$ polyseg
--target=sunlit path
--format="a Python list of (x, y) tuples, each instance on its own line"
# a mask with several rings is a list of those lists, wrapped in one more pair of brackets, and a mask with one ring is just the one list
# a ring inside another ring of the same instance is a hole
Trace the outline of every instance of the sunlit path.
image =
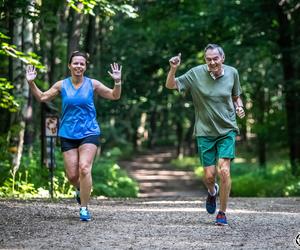
[(194, 175), (193, 171), (188, 171), (176, 170), (170, 165), (170, 161), (175, 157), (174, 151), (166, 149), (159, 150), (154, 150), (140, 155), (129, 161), (123, 161), (119, 162), (120, 166), (128, 171), (129, 175), (139, 183), (140, 192), (139, 197), (145, 198), (146, 197), (199, 197), (204, 195), (204, 189), (201, 180), (197, 180)]

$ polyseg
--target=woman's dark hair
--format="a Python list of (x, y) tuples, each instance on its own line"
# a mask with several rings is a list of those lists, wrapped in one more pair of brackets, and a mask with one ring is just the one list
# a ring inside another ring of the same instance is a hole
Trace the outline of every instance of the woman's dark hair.
[(86, 60), (86, 64), (88, 64), (89, 54), (83, 52), (77, 51), (73, 51), (75, 52), (72, 52), (69, 58), (69, 59), (68, 63), (71, 64), (73, 57), (77, 56), (81, 56), (85, 58)]

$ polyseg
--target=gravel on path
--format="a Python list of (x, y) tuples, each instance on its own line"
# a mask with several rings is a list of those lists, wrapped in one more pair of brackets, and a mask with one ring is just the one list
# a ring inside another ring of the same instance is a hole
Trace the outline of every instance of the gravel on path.
[(204, 208), (205, 197), (177, 198), (119, 199), (92, 199), (90, 209), (93, 217), (91, 222), (80, 222), (77, 207), (74, 200), (65, 199), (54, 202), (47, 200), (0, 200), (0, 249), (7, 249), (107, 249), (297, 249), (293, 242), (300, 230), (300, 208), (299, 204), (300, 198), (231, 198), (227, 215), (229, 224), (227, 227), (214, 226), (215, 215), (208, 215)]

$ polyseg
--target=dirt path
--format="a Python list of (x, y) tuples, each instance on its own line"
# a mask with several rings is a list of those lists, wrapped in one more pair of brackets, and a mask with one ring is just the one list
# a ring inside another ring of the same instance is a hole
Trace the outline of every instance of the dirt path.
[(193, 171), (186, 171), (176, 170), (170, 165), (170, 161), (175, 158), (175, 153), (169, 149), (160, 149), (158, 150), (153, 150), (140, 155), (129, 161), (123, 161), (119, 162), (120, 166), (128, 171), (129, 175), (139, 183), (140, 192), (139, 196), (140, 198), (169, 197), (199, 197), (205, 194), (203, 183), (195, 178)]
[(7, 249), (153, 249), (269, 249), (296, 249), (293, 242), (300, 229), (300, 199), (285, 199), (281, 198), (273, 199), (235, 198), (231, 200), (229, 205), (231, 209), (228, 211), (229, 227), (218, 227), (213, 224), (214, 216), (208, 215), (204, 209), (203, 199), (193, 198), (167, 199), (141, 199), (117, 200), (101, 200), (93, 199), (90, 206), (93, 217), (91, 222), (86, 223), (78, 221), (78, 208), (73, 200), (62, 200), (58, 202), (49, 202), (44, 200), (24, 201), (0, 200), (0, 249)]
[(294, 244), (294, 240), (300, 232), (300, 198), (231, 198), (227, 214), (229, 225), (225, 227), (214, 226), (215, 215), (208, 215), (204, 208), (205, 192), (201, 185), (195, 181), (189, 173), (175, 172), (171, 171), (168, 162), (172, 156), (169, 152), (157, 152), (151, 155), (141, 155), (132, 162), (124, 162), (132, 175), (139, 180), (142, 192), (140, 197), (149, 197), (134, 199), (107, 199), (93, 198), (89, 207), (92, 214), (92, 222), (80, 222), (78, 216), (78, 207), (75, 200), (66, 199), (53, 202), (48, 200), (0, 200), (0, 249), (161, 249), (270, 249), (297, 249)]

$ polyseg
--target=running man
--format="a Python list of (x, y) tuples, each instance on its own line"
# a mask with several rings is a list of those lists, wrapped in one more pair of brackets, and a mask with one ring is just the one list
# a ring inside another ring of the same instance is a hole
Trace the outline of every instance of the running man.
[[(197, 141), (199, 155), (201, 162), (204, 167), (204, 181), (208, 191), (206, 202), (206, 209), (209, 214), (214, 214), (216, 211), (216, 199), (219, 192), (220, 200), (220, 207), (216, 217), (215, 225), (227, 225), (227, 219), (225, 214), (231, 187), (230, 168), (231, 160), (235, 159), (235, 137), (239, 131), (236, 120), (236, 114), (242, 119), (245, 115), (243, 103), (240, 97), (241, 93), (238, 71), (234, 68), (224, 64), (225, 56), (223, 49), (219, 45), (213, 44), (208, 44), (204, 50), (205, 60), (206, 64), (196, 66), (177, 78), (174, 77), (181, 62), (181, 53), (173, 57), (169, 60), (170, 68), (165, 85), (169, 89), (176, 89), (180, 91), (190, 91), (195, 109), (195, 124), (194, 131)], [(220, 190), (216, 181), (218, 175), (220, 179)]]

